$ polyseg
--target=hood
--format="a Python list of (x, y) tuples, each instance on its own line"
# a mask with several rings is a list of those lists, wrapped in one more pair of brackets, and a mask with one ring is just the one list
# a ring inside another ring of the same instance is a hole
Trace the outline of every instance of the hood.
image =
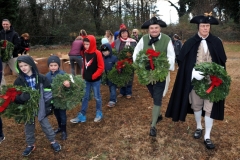
[(89, 49), (87, 50), (85, 50), (85, 52), (89, 53), (92, 54), (90, 53), (95, 53), (97, 49), (96, 44), (96, 40), (94, 36), (92, 35), (87, 35), (86, 38), (89, 39), (90, 43)]
[[(113, 52), (112, 54), (112, 48), (110, 44), (108, 43), (106, 43), (101, 46), (102, 49), (102, 46), (106, 46), (108, 49), (110, 53), (109, 52), (109, 56), (112, 56)], [(105, 57), (105, 56), (104, 55), (104, 57)]]
[(20, 61), (28, 64), (32, 67), (33, 74), (34, 73), (38, 74), (38, 70), (36, 65), (32, 57), (25, 55), (24, 56), (20, 56), (17, 58), (16, 65), (16, 69), (19, 74), (23, 74), (23, 73), (20, 69), (18, 65), (19, 60)]

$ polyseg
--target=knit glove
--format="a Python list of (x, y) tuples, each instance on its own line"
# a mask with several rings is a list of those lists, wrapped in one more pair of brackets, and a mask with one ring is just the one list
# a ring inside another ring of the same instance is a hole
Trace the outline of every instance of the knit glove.
[(18, 104), (23, 104), (29, 100), (30, 98), (30, 94), (25, 92), (21, 94), (16, 96), (15, 100), (13, 101)]

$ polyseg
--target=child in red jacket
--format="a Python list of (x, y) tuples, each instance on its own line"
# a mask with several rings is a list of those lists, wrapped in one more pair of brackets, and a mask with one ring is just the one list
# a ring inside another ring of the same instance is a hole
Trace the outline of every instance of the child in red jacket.
[(83, 43), (85, 50), (84, 54), (83, 55), (83, 79), (84, 77), (86, 83), (85, 94), (83, 98), (81, 110), (76, 118), (69, 120), (73, 123), (86, 122), (86, 113), (88, 106), (89, 97), (91, 90), (92, 89), (94, 93), (94, 97), (96, 101), (96, 116), (94, 120), (94, 122), (99, 122), (103, 118), (102, 109), (102, 101), (100, 91), (101, 81), (101, 77), (104, 70), (104, 63), (103, 58), (101, 52), (97, 50), (95, 37), (93, 35), (89, 35), (83, 39)]

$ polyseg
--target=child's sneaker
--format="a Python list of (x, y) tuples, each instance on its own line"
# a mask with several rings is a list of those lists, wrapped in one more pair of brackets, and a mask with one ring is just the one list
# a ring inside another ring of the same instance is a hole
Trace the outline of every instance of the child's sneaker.
[(94, 122), (100, 122), (103, 117), (102, 111), (97, 111), (96, 114), (96, 118), (95, 116)]
[(6, 139), (4, 138), (6, 137), (2, 136), (0, 138), (0, 145), (2, 141)]
[(111, 101), (110, 101), (107, 106), (110, 107), (110, 108), (115, 106), (115, 102)]
[(51, 145), (53, 149), (55, 152), (59, 152), (61, 149), (61, 145), (56, 142), (52, 143), (51, 144)]
[(72, 119), (69, 121), (73, 123), (86, 122), (86, 116), (81, 113), (79, 113), (77, 117), (73, 119)]
[(35, 150), (35, 145), (31, 146), (29, 146), (23, 151), (22, 155), (24, 156), (28, 156), (32, 153), (31, 152)]

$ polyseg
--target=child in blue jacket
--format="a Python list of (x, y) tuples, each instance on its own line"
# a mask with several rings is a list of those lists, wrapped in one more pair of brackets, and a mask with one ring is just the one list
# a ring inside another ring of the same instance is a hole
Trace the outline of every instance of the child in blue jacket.
[[(101, 53), (103, 54), (104, 60), (105, 72), (107, 76), (108, 73), (112, 68), (118, 60), (116, 56), (112, 54), (112, 49), (110, 44), (108, 43), (106, 43), (101, 46)], [(109, 87), (110, 94), (110, 98), (109, 102), (107, 106), (110, 107), (114, 107), (116, 103), (117, 100), (116, 99), (117, 95), (116, 97), (116, 90), (117, 86), (107, 79), (106, 82)]]
[[(52, 83), (54, 77), (59, 74), (65, 74), (65, 72), (64, 71), (59, 69), (60, 67), (60, 60), (58, 56), (57, 56), (54, 55), (49, 57), (47, 62), (50, 71), (46, 74), (46, 76), (49, 82)], [(67, 121), (66, 110), (60, 109), (54, 109), (54, 114), (57, 120), (58, 124), (58, 129), (54, 130), (55, 134), (62, 132), (62, 140), (66, 140), (67, 139), (66, 124)], [(66, 87), (70, 87), (70, 82), (67, 80), (63, 82), (63, 85)]]

